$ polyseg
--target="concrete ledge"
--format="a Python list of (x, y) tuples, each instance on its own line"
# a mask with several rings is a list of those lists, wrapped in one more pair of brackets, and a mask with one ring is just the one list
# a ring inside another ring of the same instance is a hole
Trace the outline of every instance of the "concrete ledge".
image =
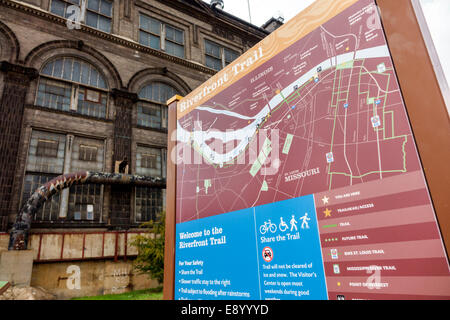
[(6, 250), (2, 250), (0, 253), (0, 281), (8, 281), (11, 285), (18, 286), (30, 286), (33, 264), (33, 250), (14, 250), (10, 251)]

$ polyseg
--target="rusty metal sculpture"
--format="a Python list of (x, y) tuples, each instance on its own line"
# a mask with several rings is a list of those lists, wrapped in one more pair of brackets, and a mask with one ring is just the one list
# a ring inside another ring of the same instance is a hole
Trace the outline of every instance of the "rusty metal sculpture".
[(28, 245), (28, 237), (33, 217), (37, 211), (41, 208), (44, 203), (54, 195), (73, 185), (86, 184), (103, 184), (107, 185), (118, 184), (123, 184), (133, 186), (144, 186), (160, 188), (165, 188), (165, 179), (144, 176), (113, 173), (104, 173), (83, 171), (75, 173), (61, 175), (51, 180), (36, 190), (23, 207), (17, 216), (14, 224), (10, 233), (9, 250), (26, 250)]

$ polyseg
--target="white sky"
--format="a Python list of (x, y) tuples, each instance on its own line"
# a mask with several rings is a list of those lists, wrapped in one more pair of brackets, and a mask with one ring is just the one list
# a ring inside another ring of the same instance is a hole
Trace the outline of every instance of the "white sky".
[[(261, 26), (273, 16), (281, 15), (285, 18), (285, 22), (293, 17), (316, 0), (250, 0), (250, 9), (252, 20), (251, 22), (257, 26)], [(249, 21), (249, 16), (247, 0), (224, 0), (224, 10), (244, 20)], [(210, 3), (210, 0), (204, 0), (205, 2)]]
[(422, 7), (433, 39), (433, 41), (439, 56), (441, 64), (444, 70), (448, 83), (450, 83), (450, 23), (448, 20), (450, 16), (450, 0), (421, 0)]
[[(420, 0), (422, 4), (425, 16), (428, 22), (430, 31), (444, 70), (448, 82), (450, 82), (450, 22), (447, 20), (450, 19), (450, 0)], [(286, 22), (311, 4), (316, 0), (250, 0), (251, 22), (257, 26), (261, 26), (273, 16), (283, 16)], [(247, 0), (224, 0), (224, 10), (246, 21), (250, 21)], [(210, 3), (210, 0), (204, 0), (205, 2)]]

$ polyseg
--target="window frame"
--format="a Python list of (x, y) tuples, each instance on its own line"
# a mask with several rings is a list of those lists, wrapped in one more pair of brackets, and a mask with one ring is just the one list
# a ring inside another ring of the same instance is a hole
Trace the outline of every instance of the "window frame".
[[(219, 71), (221, 70), (230, 64), (234, 61), (240, 56), (240, 52), (223, 45), (220, 44), (214, 41), (207, 38), (204, 38), (204, 64), (205, 66), (214, 70)], [(207, 65), (207, 57), (213, 58), (213, 59), (222, 61), (221, 62), (222, 68), (218, 70), (214, 68)], [(207, 42), (219, 48), (219, 51), (220, 57), (218, 57), (208, 53), (206, 49), (207, 47)], [(231, 61), (226, 61), (226, 56), (225, 52), (228, 51), (236, 54), (236, 58), (235, 59)]]
[[(177, 88), (170, 84), (160, 80), (156, 80), (147, 83), (142, 86), (138, 91), (138, 95), (139, 99), (136, 104), (136, 117), (137, 125), (140, 127), (152, 130), (161, 130), (165, 132), (168, 130), (168, 105), (160, 101), (147, 98), (140, 97), (140, 94), (145, 87), (156, 84), (161, 85), (162, 84), (174, 90), (174, 94), (179, 94), (179, 90)], [(140, 116), (139, 108), (145, 107), (146, 105), (149, 107), (158, 107), (160, 114), (160, 126), (158, 127), (150, 126), (139, 124), (140, 120), (139, 114)]]
[[(160, 177), (165, 179), (166, 175), (165, 171), (167, 168), (167, 147), (163, 146), (141, 144), (137, 143), (136, 146), (136, 151), (134, 156), (136, 163), (136, 171), (138, 170), (137, 161), (137, 154), (140, 153), (141, 155), (148, 154), (148, 149), (158, 150), (161, 159), (160, 163), (161, 167), (160, 172)], [(165, 210), (164, 209), (164, 197), (165, 199), (164, 190), (166, 189), (161, 189), (149, 187), (140, 187), (136, 186), (134, 189), (134, 218), (133, 216), (134, 223), (141, 223), (147, 220), (142, 218), (143, 213), (140, 211), (140, 219), (138, 219), (138, 213), (137, 208), (143, 206), (137, 204), (138, 198), (138, 189), (150, 189), (150, 192), (154, 192), (158, 189), (160, 199), (154, 199), (157, 201), (161, 201), (161, 211)], [(150, 214), (158, 220), (158, 212)], [(157, 165), (157, 160), (155, 161), (156, 165)], [(142, 197), (139, 198), (142, 199)]]
[[(47, 139), (39, 138), (37, 138), (37, 142), (36, 151), (35, 155), (38, 157), (57, 158), (58, 154), (59, 145), (59, 141)], [(54, 151), (54, 155), (50, 155), (46, 153), (49, 149), (53, 151)], [(50, 143), (56, 146), (56, 148), (49, 148)], [(40, 143), (46, 144), (48, 145), (42, 145), (40, 148)], [(43, 152), (38, 152), (41, 151)]]
[[(78, 160), (81, 161), (91, 162), (96, 161), (96, 159), (98, 155), (98, 147), (96, 146), (92, 146), (84, 144), (79, 144), (79, 155)], [(91, 155), (91, 157), (90, 156), (88, 161), (88, 159), (85, 159), (87, 154), (87, 150), (94, 150), (95, 148), (95, 153), (92, 151), (90, 151), (89, 155)], [(82, 154), (81, 149), (84, 148), (84, 154), (83, 152), (84, 157), (82, 157)], [(93, 160), (91, 159), (93, 154), (95, 155), (94, 159)]]
[[(100, 8), (99, 11), (98, 11), (88, 8), (88, 4), (90, 0), (86, 0), (86, 11), (84, 12), (83, 19), (79, 21), (81, 23), (88, 27), (95, 29), (99, 31), (111, 34), (113, 32), (114, 14), (114, 9), (115, 1), (113, 0), (100, 0), (103, 1), (107, 1), (111, 3), (111, 16), (108, 16), (100, 12)], [(91, 26), (87, 24), (87, 15), (88, 11), (94, 14), (110, 20), (110, 30), (108, 31), (101, 30), (100, 28)], [(78, 5), (70, 2), (71, 1), (65, 0), (57, 0), (64, 3), (65, 5), (64, 11), (64, 15), (62, 16), (52, 11), (52, 5), (54, 1), (55, 0), (50, 0), (49, 3), (48, 11), (51, 13), (63, 18), (67, 19), (66, 14), (67, 16), (67, 10), (68, 6), (74, 5), (79, 7), (81, 11), (81, 0), (79, 4)]]
[[(138, 22), (138, 41), (141, 45), (160, 51), (165, 52), (165, 53), (182, 59), (186, 59), (186, 41), (185, 34), (186, 34), (185, 30), (175, 26), (171, 24), (155, 18), (147, 14), (140, 11), (138, 14), (139, 15)], [(149, 21), (154, 20), (160, 24), (160, 33), (159, 35), (149, 30), (143, 29), (141, 26), (141, 16), (145, 16)], [(141, 42), (141, 32), (148, 34), (155, 37), (158, 37), (160, 42), (159, 49), (154, 48), (149, 45), (146, 45)], [(166, 26), (171, 28), (182, 33), (182, 43), (176, 42), (177, 40), (167, 39), (166, 34)], [(181, 57), (177, 55), (167, 52), (166, 47), (166, 41), (182, 47), (183, 56)]]
[[(151, 169), (157, 170), (157, 154), (143, 153), (141, 155), (141, 166), (142, 168)], [(145, 159), (145, 166), (143, 166), (143, 159)]]
[[(38, 188), (49, 181), (57, 177), (60, 174), (42, 172), (32, 171), (25, 170), (23, 177), (22, 182), (20, 197), (20, 206), (23, 206), (29, 198), (36, 191), (31, 188), (35, 187)], [(46, 223), (59, 220), (59, 216), (61, 211), (61, 207), (62, 198), (61, 193), (57, 193), (51, 198), (42, 205), (35, 213), (33, 217), (33, 222)], [(27, 176), (35, 177), (39, 177), (41, 181), (43, 177), (47, 177), (46, 182), (40, 181), (38, 184), (34, 185), (34, 181), (30, 189), (30, 193), (25, 194), (26, 190), (26, 180)], [(56, 219), (52, 219), (53, 212), (52, 208), (54, 204), (57, 205)], [(50, 218), (49, 220), (45, 220), (46, 213), (45, 210), (49, 210), (51, 212), (47, 212)], [(24, 196), (27, 196), (27, 199), (24, 199)], [(40, 219), (38, 219), (38, 215), (40, 215)]]
[[(45, 220), (46, 214), (44, 211), (45, 204), (34, 214), (36, 218), (40, 215), (40, 219), (32, 219), (35, 224), (44, 225), (56, 223), (70, 224), (79, 223), (84, 226), (93, 224), (102, 225), (106, 223), (103, 219), (103, 212), (105, 203), (104, 198), (104, 185), (98, 185), (99, 194), (94, 194), (94, 197), (98, 197), (99, 202), (91, 203), (94, 207), (93, 219), (88, 219), (88, 213), (86, 213), (86, 217), (79, 220), (69, 218), (72, 193), (72, 188), (77, 187), (84, 189), (95, 185), (85, 184), (74, 185), (64, 190), (68, 190), (68, 195), (66, 199), (67, 211), (67, 216), (62, 216), (64, 202), (63, 204), (64, 197), (61, 192), (51, 198), (48, 202), (50, 207), (57, 201), (58, 211), (55, 218), (55, 213), (49, 212), (50, 220)], [(86, 136), (65, 132), (32, 128), (29, 138), (27, 147), (25, 164), (21, 187), (21, 192), (19, 198), (21, 207), (28, 199), (36, 191), (30, 188), (30, 192), (25, 194), (26, 188), (26, 176), (43, 178), (41, 177), (49, 177), (48, 181), (60, 175), (64, 174), (64, 167), (67, 161), (80, 160), (79, 157), (73, 158), (74, 149), (72, 147), (70, 153), (64, 153), (62, 167), (60, 172), (37, 171), (37, 169), (28, 169), (30, 148), (32, 148), (31, 142), (33, 138), (33, 132), (45, 133), (49, 135), (54, 135), (63, 136), (66, 144), (68, 142), (68, 137), (73, 136), (73, 144), (76, 138), (86, 139), (98, 141), (103, 141), (103, 155), (101, 163), (104, 171), (106, 163), (105, 153), (106, 151), (106, 140), (95, 136)], [(97, 149), (97, 157), (99, 146), (94, 146), (80, 140), (78, 145)], [(50, 138), (43, 138), (38, 135), (34, 139), (39, 140), (57, 141)], [(75, 203), (75, 205), (89, 205), (90, 203)], [(39, 183), (36, 188), (42, 186), (44, 183)], [(97, 214), (95, 208), (97, 205), (99, 209)], [(89, 162), (97, 162), (97, 158)], [(58, 141), (58, 149), (61, 142), (62, 141)], [(71, 167), (72, 170), (76, 170), (76, 168)], [(87, 197), (92, 197), (89, 193)], [(66, 151), (67, 144), (64, 148)], [(73, 211), (73, 216), (76, 214)], [(81, 195), (84, 197), (87, 195)]]
[[(108, 86), (104, 76), (95, 65), (79, 57), (69, 56), (59, 56), (48, 60), (42, 67), (39, 73), (38, 83), (36, 87), (34, 103), (37, 106), (54, 110), (58, 110), (47, 106), (42, 106), (37, 104), (39, 89), (41, 83), (41, 79), (45, 79), (67, 85), (71, 86), (71, 91), (69, 111), (61, 110), (58, 111), (76, 113), (81, 115), (98, 119), (108, 119), (108, 114), (110, 98)], [(63, 59), (63, 66), (65, 57), (85, 63), (91, 67), (93, 67), (103, 79), (105, 83), (106, 89), (87, 84), (53, 76), (51, 75), (43, 74), (44, 68), (49, 64), (59, 59)], [(80, 112), (78, 107), (79, 101), (79, 94), (84, 90), (84, 101), (97, 104), (102, 104), (103, 94), (106, 98), (105, 107), (105, 117), (100, 117), (84, 114)], [(88, 90), (101, 93), (99, 95), (99, 101), (91, 101), (86, 99)]]
[(154, 155), (157, 157), (160, 156), (160, 171), (158, 177), (163, 178), (165, 178), (165, 172), (166, 164), (164, 164), (164, 161), (166, 161), (167, 155), (167, 147), (161, 146), (152, 145), (136, 144), (136, 149), (134, 158), (135, 158), (136, 163), (135, 167), (137, 168), (135, 170), (138, 175), (137, 171), (141, 169), (142, 168), (144, 169), (157, 170), (157, 168), (158, 162), (156, 158), (155, 165), (156, 163), (156, 168), (150, 168), (139, 166), (138, 167), (137, 161), (137, 157), (138, 153), (142, 155), (151, 155), (150, 151), (147, 150), (149, 149), (158, 150), (159, 153)]

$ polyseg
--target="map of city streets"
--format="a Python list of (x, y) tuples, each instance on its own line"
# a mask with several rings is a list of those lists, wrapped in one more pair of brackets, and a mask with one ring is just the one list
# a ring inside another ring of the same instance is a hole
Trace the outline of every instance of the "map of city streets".
[[(372, 1), (361, 1), (366, 4), (351, 7), (263, 65), (178, 121), (179, 155), (188, 154), (191, 163), (178, 165), (178, 222), (186, 221), (324, 191), (421, 170), (403, 101), (389, 52), (379, 20), (370, 18), (376, 12)], [(191, 146), (186, 148), (179, 144)]]
[[(175, 290), (176, 299), (414, 299), (450, 299), (450, 269), (404, 103), (374, 0), (317, 0), (312, 6), (282, 27), (178, 103), (177, 148)], [(232, 81), (232, 76), (253, 63), (254, 67)], [(200, 98), (201, 93), (219, 87), (223, 89)], [(272, 49), (291, 36), (292, 40)]]

